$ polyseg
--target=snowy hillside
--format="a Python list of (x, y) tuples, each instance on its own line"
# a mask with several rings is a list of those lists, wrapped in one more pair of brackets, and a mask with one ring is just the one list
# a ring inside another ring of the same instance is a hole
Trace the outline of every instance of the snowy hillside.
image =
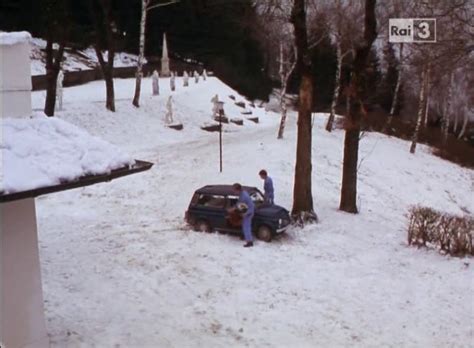
[[(105, 111), (105, 82), (100, 81), (64, 90), (64, 109), (58, 116), (118, 146), (133, 157), (156, 163), (150, 171), (112, 182), (41, 197), (37, 200), (40, 245), (47, 323), (53, 347), (436, 347), (470, 347), (474, 333), (474, 265), (471, 260), (441, 256), (436, 251), (420, 250), (406, 246), (406, 213), (409, 206), (418, 203), (458, 214), (474, 213), (474, 171), (457, 166), (432, 155), (427, 147), (419, 146), (416, 155), (409, 155), (409, 142), (374, 133), (364, 134), (360, 148), (359, 216), (338, 212), (343, 138), (343, 131), (324, 132), (324, 115), (316, 114), (313, 132), (313, 196), (320, 223), (303, 229), (294, 229), (271, 243), (257, 242), (255, 248), (244, 249), (239, 238), (217, 234), (204, 234), (191, 231), (183, 225), (183, 216), (194, 190), (205, 184), (238, 182), (259, 187), (263, 184), (256, 173), (266, 167), (275, 182), (277, 203), (291, 209), (296, 140), (294, 112), (290, 114), (285, 140), (276, 140), (279, 115), (246, 105), (260, 120), (259, 124), (249, 122), (229, 97), (232, 93), (239, 102), (245, 99), (214, 77), (183, 89), (181, 79), (177, 79), (177, 91), (173, 93), (175, 118), (185, 125), (181, 132), (164, 127), (166, 99), (170, 95), (168, 79), (160, 79), (161, 96), (151, 97), (151, 80), (143, 80), (141, 108), (132, 107), (134, 79), (116, 80), (117, 113)], [(229, 125), (224, 128), (224, 173), (218, 174), (218, 134), (201, 131), (200, 126), (211, 121), (211, 97), (218, 93), (228, 116), (244, 118), (245, 126)], [(41, 110), (44, 100), (44, 92), (33, 92), (33, 106)]]
[[(63, 69), (67, 71), (76, 71), (92, 69), (99, 66), (98, 60), (95, 51), (92, 47), (82, 50), (73, 50), (67, 47), (65, 47)], [(31, 72), (32, 76), (39, 75), (44, 75), (46, 72), (46, 55), (45, 51), (46, 45), (46, 41), (38, 38), (33, 38), (31, 41), (31, 52), (30, 56), (31, 62)], [(137, 56), (119, 51), (115, 56), (114, 65), (116, 67), (136, 66)]]

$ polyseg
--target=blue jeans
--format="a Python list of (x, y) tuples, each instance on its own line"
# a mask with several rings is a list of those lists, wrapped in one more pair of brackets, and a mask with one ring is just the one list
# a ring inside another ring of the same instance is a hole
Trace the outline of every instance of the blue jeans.
[(248, 242), (253, 241), (252, 230), (252, 222), (253, 214), (247, 216), (246, 215), (243, 217), (242, 226), (242, 231), (244, 235), (245, 240)]

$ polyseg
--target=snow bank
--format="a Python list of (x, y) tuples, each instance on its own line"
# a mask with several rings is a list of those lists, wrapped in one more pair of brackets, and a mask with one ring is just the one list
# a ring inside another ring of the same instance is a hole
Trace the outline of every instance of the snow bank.
[(89, 134), (85, 131), (71, 124), (61, 120), (41, 115), (31, 119), (4, 119), (2, 123), (3, 140), (0, 147), (2, 152), (2, 162), (0, 170), (3, 174), (3, 179), (0, 185), (0, 192), (10, 193), (54, 185), (67, 181), (72, 181), (89, 174), (106, 174), (112, 170), (133, 164), (135, 162), (117, 147)]
[(28, 42), (31, 38), (31, 34), (25, 31), (21, 31), (23, 32), (0, 32), (0, 45), (13, 45), (25, 42)]

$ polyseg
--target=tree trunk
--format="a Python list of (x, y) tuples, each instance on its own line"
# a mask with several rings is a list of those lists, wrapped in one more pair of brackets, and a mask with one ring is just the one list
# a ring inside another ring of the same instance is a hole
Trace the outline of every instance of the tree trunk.
[(46, 79), (47, 83), (45, 104), (44, 109), (44, 113), (48, 116), (54, 116), (56, 99), (57, 78), (60, 68), (63, 57), (65, 44), (64, 42), (61, 42), (55, 56), (53, 46), (53, 40), (48, 38), (46, 48)]
[(410, 153), (414, 154), (415, 153), (420, 129), (422, 124), (423, 114), (425, 102), (425, 92), (426, 84), (427, 76), (426, 78), (427, 72), (427, 68), (428, 67), (424, 66), (423, 67), (421, 78), (419, 96), (419, 101), (417, 121), (414, 133), (412, 137), (412, 141), (410, 149)]
[(467, 128), (468, 120), (468, 114), (466, 111), (464, 114), (464, 119), (462, 127), (460, 132), (458, 136), (458, 139), (462, 139), (462, 138), (464, 135)]
[(285, 94), (284, 92), (286, 88), (286, 83), (283, 87), (282, 85), (282, 90), (280, 94), (280, 98), (281, 116), (280, 124), (277, 138), (282, 140), (283, 136), (287, 117), (287, 107), (285, 99)]
[[(429, 82), (427, 83), (426, 98), (425, 107), (424, 111), (423, 122), (423, 127), (427, 129), (429, 116), (429, 111), (430, 93)], [(429, 78), (428, 79), (429, 81)]]
[(284, 62), (283, 47), (281, 42), (280, 44), (280, 66), (279, 71), (281, 86), (280, 97), (281, 119), (277, 138), (282, 140), (283, 136), (287, 114), (287, 108), (285, 99), (286, 87), (286, 78), (284, 68)]
[(313, 90), (312, 77), (310, 73), (307, 73), (302, 76), (302, 80), (300, 85), (299, 100), (300, 104), (298, 112), (298, 128), (297, 147), (294, 190), (292, 214), (295, 216), (302, 217), (302, 214), (310, 215), (314, 213), (312, 194), (312, 160), (311, 156), (312, 152), (312, 138), (311, 115)]
[(399, 94), (400, 87), (402, 79), (402, 70), (403, 48), (403, 43), (401, 43), (400, 46), (398, 71), (396, 84), (393, 97), (392, 100), (391, 107), (389, 115), (385, 129), (389, 129), (398, 104)]
[(111, 111), (115, 113), (115, 97), (114, 90), (113, 73), (113, 69), (109, 68), (105, 74), (104, 77), (106, 85), (106, 108)]
[(108, 51), (108, 58), (109, 62), (105, 62), (103, 58), (102, 52), (96, 47), (96, 52), (101, 68), (104, 78), (106, 86), (106, 108), (114, 113), (115, 111), (114, 85), (113, 78), (113, 52), (112, 55), (112, 61), (110, 62), (111, 55)]
[(446, 144), (448, 138), (450, 123), (451, 116), (452, 112), (451, 107), (452, 100), (453, 78), (453, 74), (451, 73), (450, 77), (448, 90), (447, 95), (447, 101), (443, 119), (443, 144)]
[(360, 123), (362, 116), (365, 112), (362, 98), (365, 97), (366, 92), (363, 80), (363, 75), (365, 71), (367, 60), (371, 47), (377, 36), (375, 9), (376, 0), (365, 0), (365, 16), (364, 37), (362, 45), (356, 51), (349, 90), (350, 96), (350, 109), (349, 116), (345, 123), (346, 129), (344, 147), (343, 170), (340, 206), (340, 210), (352, 213), (357, 213), (357, 182), (358, 154), (360, 134)]
[(430, 79), (431, 73), (430, 63), (428, 63), (426, 74), (426, 78), (425, 97), (425, 104), (424, 108), (423, 122), (422, 124), (424, 128), (426, 128), (428, 124), (429, 108), (430, 90), (431, 91)]
[(101, 31), (101, 27), (97, 13), (92, 6), (90, 8), (96, 29), (96, 43), (94, 47), (104, 78), (106, 86), (106, 108), (115, 113), (114, 83), (113, 80), (113, 69), (115, 50), (113, 23), (111, 12), (112, 12), (111, 4), (111, 0), (101, 0), (99, 3), (104, 16), (104, 22), (107, 51), (107, 61), (106, 63), (100, 49), (99, 36), (99, 32)]
[(326, 126), (326, 130), (331, 133), (335, 117), (335, 111), (337, 103), (339, 97), (340, 87), (341, 74), (342, 64), (342, 50), (341, 46), (340, 37), (337, 37), (337, 46), (336, 53), (337, 63), (335, 81), (334, 91), (332, 100), (330, 114)]
[(283, 47), (280, 43), (280, 68), (279, 72), (281, 84), (280, 98), (281, 118), (278, 133), (277, 139), (282, 139), (284, 134), (285, 124), (286, 126), (287, 112), (287, 107), (285, 99), (285, 96), (289, 78), (293, 71), (296, 64), (296, 59), (292, 65), (287, 72), (284, 65)]
[(316, 217), (313, 207), (312, 190), (312, 138), (311, 117), (313, 98), (313, 78), (311, 72), (311, 61), (308, 48), (305, 2), (304, 0), (294, 0), (291, 16), (291, 21), (294, 27), (297, 56), (296, 65), (301, 74), (301, 80), (299, 90), (298, 126), (297, 141), (297, 147), (294, 184), (292, 215), (301, 223), (315, 221)]
[(458, 108), (454, 114), (453, 132), (454, 135), (456, 135), (458, 127), (459, 119), (459, 111)]
[(343, 174), (340, 205), (339, 209), (351, 213), (357, 213), (358, 211), (356, 201), (357, 203), (357, 177), (358, 155), (360, 132), (360, 112), (356, 109), (357, 107), (355, 102), (351, 102), (351, 115), (354, 111), (357, 117), (351, 117), (352, 120), (358, 122), (349, 129), (346, 129), (344, 143)]
[(135, 92), (132, 104), (136, 107), (139, 107), (139, 103), (141, 88), (141, 82), (143, 74), (143, 62), (145, 51), (146, 22), (147, 12), (148, 0), (142, 0), (142, 9), (140, 25), (139, 53), (137, 63), (136, 79)]

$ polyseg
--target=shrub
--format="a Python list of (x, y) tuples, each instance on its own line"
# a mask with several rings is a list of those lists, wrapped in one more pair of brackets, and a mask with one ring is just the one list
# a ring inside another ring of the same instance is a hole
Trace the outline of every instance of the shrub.
[(453, 256), (474, 255), (473, 241), (474, 233), (474, 218), (470, 216), (464, 216), (462, 217), (440, 212), (428, 207), (415, 206), (409, 209), (408, 240), (408, 244), (419, 246), (432, 246), (441, 250)]

